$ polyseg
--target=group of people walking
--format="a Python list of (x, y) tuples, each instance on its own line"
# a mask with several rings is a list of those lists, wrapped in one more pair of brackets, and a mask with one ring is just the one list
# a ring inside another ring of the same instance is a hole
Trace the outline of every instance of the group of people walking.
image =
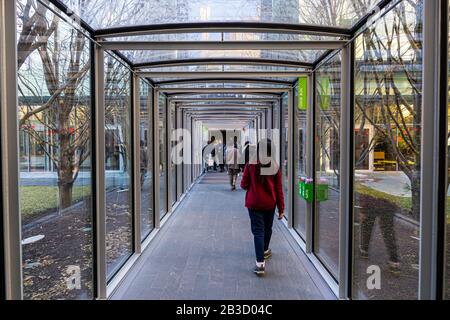
[[(272, 143), (269, 139), (265, 139), (259, 142), (255, 151), (252, 147), (249, 142), (246, 142), (241, 152), (236, 138), (235, 136), (233, 145), (226, 150), (226, 162), (230, 179), (231, 190), (236, 190), (237, 178), (242, 169), (243, 174), (240, 186), (246, 191), (245, 202), (245, 206), (248, 210), (251, 226), (251, 231), (253, 235), (256, 260), (256, 264), (253, 271), (257, 275), (262, 277), (265, 273), (266, 261), (272, 257), (272, 251), (270, 248), (270, 243), (272, 235), (272, 229), (276, 211), (278, 208), (278, 220), (284, 219), (285, 210), (284, 197), (282, 183), (282, 174), (278, 164), (273, 156)], [(215, 154), (215, 148), (210, 152)], [(211, 141), (216, 141), (213, 136)]]

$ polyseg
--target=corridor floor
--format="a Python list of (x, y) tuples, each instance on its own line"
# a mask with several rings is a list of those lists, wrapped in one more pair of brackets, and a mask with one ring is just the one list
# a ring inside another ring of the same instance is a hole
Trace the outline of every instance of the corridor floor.
[(259, 278), (252, 273), (254, 262), (253, 240), (251, 235), (248, 214), (244, 206), (245, 191), (241, 190), (230, 192), (228, 184), (228, 176), (223, 173), (208, 173), (191, 191), (154, 239), (113, 295), (111, 299), (157, 300), (161, 299), (180, 300), (289, 300), (312, 299), (333, 299), (334, 297), (318, 273), (298, 246), (282, 222), (275, 220), (272, 244), (273, 256), (267, 263), (265, 277)]

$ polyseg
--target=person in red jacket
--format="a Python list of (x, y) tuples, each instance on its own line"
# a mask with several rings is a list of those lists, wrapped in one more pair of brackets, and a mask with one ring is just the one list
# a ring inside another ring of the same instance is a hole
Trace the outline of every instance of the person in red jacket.
[(276, 208), (278, 208), (278, 217), (280, 221), (284, 216), (284, 197), (282, 183), (282, 174), (279, 166), (272, 156), (272, 144), (270, 140), (266, 139), (258, 143), (257, 150), (257, 161), (250, 162), (245, 167), (241, 183), (241, 188), (247, 191), (245, 201), (245, 205), (249, 212), (251, 223), (251, 230), (254, 237), (254, 242), (256, 257), (256, 266), (253, 272), (260, 276), (265, 275), (265, 261), (271, 257), (272, 253), (270, 247), (270, 242), (272, 234), (272, 228)]

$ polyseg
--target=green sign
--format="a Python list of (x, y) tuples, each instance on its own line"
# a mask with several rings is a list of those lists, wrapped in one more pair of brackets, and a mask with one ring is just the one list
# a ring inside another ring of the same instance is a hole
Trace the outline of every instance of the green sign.
[(307, 110), (308, 106), (308, 78), (306, 77), (300, 77), (298, 81), (298, 88), (297, 92), (298, 100), (298, 109), (301, 110)]
[(323, 77), (319, 77), (319, 85), (320, 103), (320, 107), (324, 110), (328, 110), (330, 106), (330, 99), (331, 91), (330, 78), (327, 76), (321, 76)]

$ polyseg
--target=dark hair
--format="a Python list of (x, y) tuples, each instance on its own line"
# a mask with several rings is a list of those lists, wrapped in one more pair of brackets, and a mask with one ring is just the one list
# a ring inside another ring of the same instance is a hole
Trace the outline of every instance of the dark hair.
[[(271, 175), (261, 175), (261, 168), (269, 168), (273, 165), (277, 164), (273, 163), (272, 152), (272, 141), (269, 139), (263, 139), (258, 143), (257, 148), (257, 158), (258, 160), (256, 166), (256, 176), (258, 180), (262, 185), (266, 185), (268, 177), (272, 177), (277, 174), (275, 173)], [(261, 159), (261, 154), (260, 156), (261, 151), (266, 151), (266, 152), (265, 156), (270, 160), (266, 163), (264, 163), (260, 160), (268, 160), (266, 159)]]

